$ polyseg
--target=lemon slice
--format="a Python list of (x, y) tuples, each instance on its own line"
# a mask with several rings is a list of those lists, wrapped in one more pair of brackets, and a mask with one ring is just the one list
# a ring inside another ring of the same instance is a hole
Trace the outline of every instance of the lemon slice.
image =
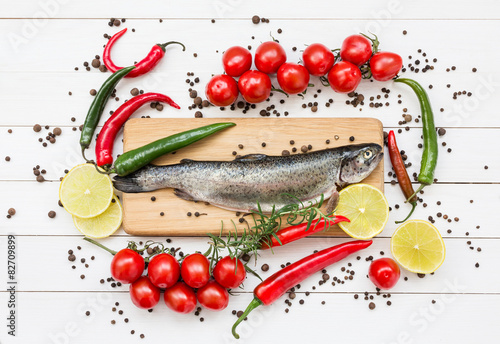
[(113, 188), (112, 183), (108, 175), (101, 174), (97, 172), (94, 165), (90, 164), (82, 164), (75, 167), (66, 175), (61, 183), (59, 190), (59, 198), (65, 209), (72, 215), (82, 218), (89, 218), (97, 216), (103, 213), (109, 206), (113, 197)]
[(367, 184), (353, 184), (340, 191), (339, 196), (339, 202), (336, 213), (347, 217), (351, 222), (343, 222), (339, 223), (340, 228), (350, 236), (357, 239), (369, 239), (379, 234), (384, 228), (388, 220), (389, 214), (389, 208), (388, 203), (384, 195), (379, 189)]
[(121, 226), (123, 215), (122, 207), (117, 197), (115, 196), (107, 210), (102, 214), (92, 218), (80, 218), (73, 215), (73, 221), (78, 230), (87, 237), (98, 239), (108, 237), (114, 233)]
[(444, 242), (437, 228), (427, 221), (419, 220), (411, 220), (406, 222), (396, 229), (391, 239), (391, 251), (393, 256), (400, 265), (411, 272), (424, 274), (431, 273), (437, 270), (445, 260), (445, 247)]

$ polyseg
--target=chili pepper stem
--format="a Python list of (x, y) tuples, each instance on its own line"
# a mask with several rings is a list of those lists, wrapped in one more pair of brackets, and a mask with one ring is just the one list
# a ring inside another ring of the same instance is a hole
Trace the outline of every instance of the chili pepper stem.
[(178, 44), (182, 46), (183, 47), (183, 51), (187, 50), (186, 49), (183, 43), (175, 41), (171, 41), (161, 44), (156, 44), (164, 51), (165, 51), (167, 46), (171, 44)]
[(421, 184), (419, 188), (404, 202), (406, 203), (410, 202), (408, 201), (410, 200), (415, 196), (426, 186), (428, 185), (425, 184)]
[(236, 332), (236, 328), (247, 316), (250, 312), (261, 305), (262, 305), (262, 303), (259, 299), (255, 297), (250, 303), (247, 308), (235, 323), (232, 328), (232, 332), (233, 336), (237, 339), (241, 338), (240, 337)]
[(418, 202), (412, 202), (411, 205), (412, 203), (412, 208), (410, 212), (404, 220), (400, 221), (395, 221), (396, 225), (397, 224), (403, 223), (410, 218), (414, 211), (416, 207), (417, 203)]
[(86, 158), (85, 153), (86, 147), (83, 147), (82, 145), (82, 155), (84, 159), (87, 163), (94, 163), (94, 161), (92, 160), (90, 160)]
[(112, 173), (111, 171), (104, 170), (104, 171), (100, 169), (100, 167), (92, 161), (91, 163), (93, 163), (98, 173), (108, 175)]
[(87, 237), (84, 237), (83, 239), (107, 251), (113, 255), (115, 255), (117, 252), (108, 248), (105, 246), (94, 240)]

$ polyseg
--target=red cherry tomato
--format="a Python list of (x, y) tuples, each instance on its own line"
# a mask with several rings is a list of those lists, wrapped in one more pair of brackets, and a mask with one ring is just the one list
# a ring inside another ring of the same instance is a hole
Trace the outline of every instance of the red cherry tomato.
[(115, 254), (111, 262), (111, 274), (115, 281), (118, 281), (122, 283), (127, 284), (131, 283), (135, 281), (141, 276), (143, 272), (145, 267), (145, 263), (143, 257), (139, 254), (132, 250), (127, 248), (119, 251)]
[(180, 276), (180, 265), (176, 259), (171, 255), (166, 253), (162, 253), (155, 256), (151, 260), (148, 265), (148, 275), (152, 283), (156, 286), (160, 288), (168, 288), (174, 285), (178, 280)]
[(326, 75), (333, 65), (335, 61), (335, 57), (333, 53), (324, 45), (319, 43), (315, 43), (310, 45), (304, 50), (302, 58), (304, 65), (311, 75), (318, 76), (322, 76)]
[(253, 70), (251, 70), (244, 73), (239, 79), (238, 83), (238, 87), (244, 99), (249, 103), (259, 103), (264, 101), (270, 96), (272, 85), (269, 76), (261, 72)]
[(390, 258), (381, 258), (372, 262), (369, 268), (369, 272), (368, 274), (371, 281), (380, 289), (390, 289), (394, 287), (398, 281), (400, 277), (400, 268), (394, 260)]
[(359, 84), (361, 80), (362, 76), (360, 71), (358, 67), (353, 64), (349, 62), (344, 61), (340, 61), (333, 66), (328, 75), (328, 80), (332, 88), (335, 92), (342, 93), (349, 93), (355, 90)]
[(174, 311), (180, 313), (189, 313), (195, 310), (197, 304), (196, 295), (193, 289), (183, 282), (177, 282), (176, 284), (169, 288), (165, 290), (164, 296), (164, 300), (167, 306)]
[(240, 46), (233, 46), (226, 50), (223, 55), (222, 60), (224, 69), (227, 75), (234, 77), (238, 77), (251, 68), (252, 62), (252, 56), (249, 50), (244, 48)]
[(374, 54), (370, 60), (370, 66), (373, 78), (379, 81), (387, 81), (393, 79), (400, 71), (402, 67), (402, 58), (397, 54), (389, 52), (379, 52)]
[(309, 82), (310, 78), (308, 70), (303, 66), (298, 64), (292, 63), (284, 63), (278, 70), (277, 75), (277, 79), (279, 84), (283, 91), (290, 94), (297, 94), (303, 92), (307, 89)]
[(236, 288), (241, 285), (244, 280), (246, 276), (246, 272), (245, 268), (243, 264), (239, 259), (227, 256), (218, 261), (213, 271), (213, 277), (218, 283), (224, 287), (229, 289)]
[(286, 62), (286, 53), (282, 46), (278, 43), (273, 41), (263, 42), (256, 50), (255, 55), (255, 65), (258, 70), (264, 73), (268, 74), (272, 74), (276, 73), (281, 65)]
[(237, 99), (238, 95), (238, 91), (237, 82), (231, 77), (227, 75), (216, 75), (208, 82), (205, 89), (206, 97), (213, 105), (222, 107), (230, 105)]
[(142, 276), (136, 281), (131, 284), (129, 288), (130, 297), (135, 306), (145, 309), (150, 309), (157, 305), (159, 301), (160, 297), (160, 289), (153, 284), (147, 276)]
[(202, 306), (206, 308), (214, 311), (218, 311), (222, 310), (226, 308), (229, 302), (229, 293), (225, 288), (215, 281), (211, 279), (206, 285), (201, 288), (197, 290), (197, 297), (198, 301)]
[(372, 44), (370, 40), (365, 37), (361, 35), (351, 35), (344, 40), (341, 47), (340, 54), (341, 59), (344, 61), (350, 62), (359, 67), (365, 63), (369, 60), (372, 54)]
[(186, 284), (193, 288), (199, 288), (205, 285), (209, 281), (210, 277), (210, 264), (208, 260), (204, 255), (199, 253), (194, 253), (196, 254), (191, 254), (185, 257), (182, 263), (181, 268), (181, 274), (182, 278)]

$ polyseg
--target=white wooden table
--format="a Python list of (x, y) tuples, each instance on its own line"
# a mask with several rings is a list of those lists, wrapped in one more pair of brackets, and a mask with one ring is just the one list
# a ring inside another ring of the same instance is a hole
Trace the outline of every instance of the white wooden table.
[[(202, 80), (194, 88), (201, 93), (211, 74), (221, 72), (220, 53), (231, 45), (256, 46), (273, 34), (285, 47), (290, 61), (298, 61), (304, 44), (322, 42), (332, 48), (340, 46), (342, 39), (352, 33), (372, 31), (380, 36), (381, 48), (402, 54), (405, 65), (419, 57), (417, 50), (422, 48), (429, 59), (438, 58), (434, 70), (424, 74), (405, 73), (434, 88), (429, 90), (436, 116), (436, 126), (447, 128), (436, 174), (439, 182), (425, 190), (426, 209), (420, 204), (413, 218), (433, 216), (447, 246), (447, 259), (435, 275), (424, 278), (405, 272), (389, 298), (378, 295), (366, 275), (368, 265), (365, 256), (380, 257), (380, 250), (389, 255), (389, 240), (396, 227), (393, 221), (406, 215), (407, 207), (393, 208), (404, 201), (399, 189), (386, 174), (386, 195), (393, 209), (388, 225), (358, 262), (354, 257), (328, 268), (329, 275), (344, 278), (340, 268), (351, 262), (356, 273), (354, 280), (333, 287), (330, 282), (318, 288), (319, 274), (304, 282), (287, 315), (283, 298), (272, 306), (255, 311), (241, 327), (242, 343), (273, 342), (290, 343), (326, 341), (344, 343), (497, 343), (500, 335), (500, 284), (498, 264), (500, 260), (500, 238), (497, 213), (500, 206), (500, 120), (497, 103), (500, 83), (498, 36), (500, 32), (500, 3), (492, 0), (480, 0), (471, 2), (378, 0), (350, 2), (311, 0), (285, 2), (228, 0), (196, 1), (106, 1), (28, 0), (16, 2), (1, 0), (0, 23), (0, 278), (0, 343), (78, 343), (183, 341), (188, 342), (233, 342), (229, 329), (236, 318), (230, 311), (245, 309), (257, 278), (248, 277), (244, 290), (231, 297), (229, 307), (218, 314), (203, 310), (200, 315), (176, 315), (161, 302), (151, 313), (137, 309), (130, 302), (126, 287), (111, 288), (110, 283), (101, 284), (98, 280), (109, 277), (110, 255), (84, 242), (66, 212), (57, 205), (59, 180), (64, 170), (82, 162), (77, 141), (80, 132), (71, 130), (83, 122), (90, 100), (89, 89), (98, 88), (107, 75), (93, 69), (88, 73), (81, 64), (102, 53), (103, 33), (112, 34), (125, 27), (137, 29), (124, 35), (113, 51), (117, 64), (126, 65), (143, 57), (154, 43), (178, 39), (186, 44), (187, 52), (172, 47), (154, 72), (142, 78), (122, 81), (117, 93), (121, 100), (128, 99), (131, 87), (167, 93), (183, 107), (183, 111), (142, 109), (138, 115), (192, 117), (185, 72), (193, 72)], [(325, 89), (317, 100), (320, 105), (316, 114), (302, 108), (300, 99), (288, 100), (279, 108), (295, 117), (363, 116), (380, 118), (386, 130), (398, 129), (404, 106), (415, 117), (420, 111), (412, 92), (399, 85), (364, 82), (359, 89), (366, 96), (380, 94), (380, 87), (390, 87), (390, 106), (376, 109), (364, 105), (363, 111), (344, 104), (346, 97)], [(281, 264), (295, 261), (316, 249), (342, 242), (344, 238), (311, 238), (284, 247), (274, 254), (263, 252), (258, 268), (265, 262), (271, 267), (264, 277), (278, 270)], [(8, 335), (9, 299), (7, 265), (7, 235), (16, 236), (15, 337)], [(418, 172), (421, 150), (417, 148), (421, 132), (419, 123), (412, 122), (397, 138), (413, 164), (409, 173)], [(206, 248), (206, 238), (172, 238), (172, 245), (187, 253)], [(36, 123), (64, 130), (55, 143), (44, 148), (37, 138), (47, 136), (48, 129), (36, 134), (32, 128)], [(102, 242), (118, 250), (131, 238), (122, 231)], [(242, 113), (204, 108), (204, 117), (233, 117)], [(37, 165), (46, 170), (44, 183), (35, 182), (32, 168)], [(251, 18), (255, 14), (271, 19), (269, 24), (252, 25)], [(119, 28), (107, 26), (110, 17), (128, 19)], [(370, 311), (364, 292), (374, 297), (376, 308)], [(78, 259), (74, 264), (67, 260), (67, 250), (73, 249)], [(473, 94), (452, 99), (453, 93), (464, 90)], [(12, 206), (18, 212), (10, 220), (5, 217)], [(105, 112), (115, 109), (119, 103), (111, 100)], [(329, 97), (335, 99), (332, 108), (323, 106)], [(436, 217), (439, 211), (458, 222)], [(52, 209), (58, 213), (53, 220), (46, 215)], [(243, 116), (258, 117), (258, 109)], [(404, 104), (396, 104), (400, 92)], [(86, 257), (89, 269), (79, 261)], [(310, 93), (305, 101), (314, 101)]]

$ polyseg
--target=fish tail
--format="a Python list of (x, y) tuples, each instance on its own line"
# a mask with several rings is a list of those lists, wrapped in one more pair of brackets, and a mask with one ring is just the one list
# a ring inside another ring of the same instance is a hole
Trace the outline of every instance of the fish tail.
[(132, 176), (121, 177), (119, 176), (115, 176), (114, 179), (113, 184), (116, 189), (123, 192), (128, 193), (136, 193), (145, 192), (144, 188), (140, 185), (139, 184), (137, 178), (136, 178)]

